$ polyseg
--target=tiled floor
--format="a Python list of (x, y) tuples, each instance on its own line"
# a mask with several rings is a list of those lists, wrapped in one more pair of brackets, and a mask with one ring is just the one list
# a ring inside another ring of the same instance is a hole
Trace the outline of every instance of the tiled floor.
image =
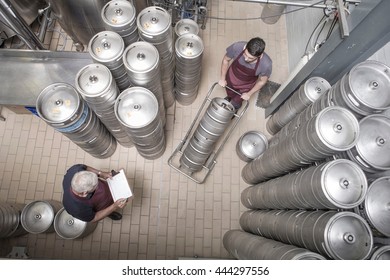
[[(222, 238), (226, 230), (239, 228), (239, 216), (245, 209), (240, 202), (240, 192), (247, 186), (240, 177), (241, 170), (246, 163), (238, 159), (235, 146), (240, 136), (248, 130), (258, 130), (266, 133), (263, 109), (254, 106), (256, 97), (252, 97), (250, 106), (218, 157), (216, 165), (204, 184), (196, 184), (170, 167), (166, 162), (185, 135), (211, 85), (218, 80), (220, 63), (227, 45), (237, 40), (246, 40), (255, 36), (261, 36), (267, 43), (266, 51), (273, 60), (273, 72), (271, 80), (280, 83), (287, 77), (287, 41), (284, 16), (275, 25), (268, 25), (259, 20), (225, 20), (221, 18), (251, 18), (260, 16), (262, 8), (260, 4), (220, 0), (209, 2), (209, 17), (205, 28), (200, 34), (205, 46), (203, 60), (201, 84), (197, 100), (190, 106), (175, 105), (169, 108), (166, 129), (167, 147), (163, 156), (156, 160), (146, 160), (139, 156), (134, 148), (124, 148), (119, 145), (114, 155), (104, 160), (93, 158), (37, 117), (30, 115), (16, 114), (6, 109), (1, 113), (7, 120), (0, 123), (0, 201), (26, 203), (37, 200), (45, 200), (52, 199), (62, 201), (62, 178), (67, 168), (75, 163), (84, 163), (103, 170), (124, 168), (135, 195), (133, 199), (123, 211), (123, 220), (114, 222), (108, 218), (100, 221), (95, 231), (84, 239), (64, 240), (55, 233), (28, 234), (18, 238), (4, 239), (0, 240), (0, 258), (10, 252), (13, 246), (25, 246), (31, 258), (42, 259), (176, 259), (180, 257), (231, 258), (223, 247)], [(65, 50), (69, 50), (73, 47), (70, 40), (66, 41), (56, 32), (44, 42), (53, 50), (58, 49), (65, 45)], [(224, 96), (223, 89), (217, 86), (212, 96)]]

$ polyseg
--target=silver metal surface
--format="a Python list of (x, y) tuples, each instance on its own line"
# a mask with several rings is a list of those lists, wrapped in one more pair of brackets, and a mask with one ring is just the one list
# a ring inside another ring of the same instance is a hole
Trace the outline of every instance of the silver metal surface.
[(37, 200), (39, 201), (34, 201), (26, 205), (23, 209), (21, 215), (21, 222), (26, 231), (33, 234), (55, 232), (53, 223), (56, 213), (63, 207), (61, 202), (52, 200)]
[(42, 90), (51, 84), (59, 82), (63, 82), (75, 86), (75, 76), (81, 68), (93, 62), (88, 53), (68, 52), (37, 51), (27, 50), (22, 50), (0, 49), (0, 59), (1, 63), (0, 72), (0, 102), (1, 105), (18, 105), (35, 107), (37, 98)]
[(268, 141), (265, 135), (259, 131), (248, 131), (241, 136), (237, 142), (236, 146), (236, 150), (237, 154), (241, 160), (248, 162), (260, 156), (268, 147)]
[(97, 222), (93, 223), (88, 223), (80, 220), (73, 217), (63, 208), (56, 213), (54, 221), (54, 227), (56, 232), (61, 238), (66, 239), (80, 239), (85, 237), (92, 233), (96, 228), (98, 224)]

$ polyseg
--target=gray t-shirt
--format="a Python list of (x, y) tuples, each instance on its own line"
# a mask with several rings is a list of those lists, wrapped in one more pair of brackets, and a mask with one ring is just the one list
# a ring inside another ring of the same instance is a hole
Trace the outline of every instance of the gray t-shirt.
[[(272, 72), (272, 61), (270, 57), (264, 52), (259, 64), (258, 68), (256, 70), (256, 75), (259, 76), (265, 76), (270, 77), (270, 76)], [(234, 59), (243, 51), (245, 46), (248, 43), (244, 41), (240, 41), (235, 43), (234, 43), (227, 48), (226, 51), (226, 55), (230, 58)], [(245, 60), (244, 56), (241, 56), (239, 60), (240, 65), (244, 65), (249, 68), (254, 69), (256, 65), (256, 63), (247, 63)]]

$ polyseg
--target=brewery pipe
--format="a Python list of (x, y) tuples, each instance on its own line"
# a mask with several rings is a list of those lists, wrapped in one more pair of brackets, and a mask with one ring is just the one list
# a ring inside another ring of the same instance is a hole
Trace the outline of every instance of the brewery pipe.
[(14, 31), (17, 35), (29, 48), (34, 50), (36, 49), (41, 50), (45, 49), (42, 43), (39, 39), (20, 15), (8, 0), (0, 0), (0, 13), (4, 19), (6, 25)]

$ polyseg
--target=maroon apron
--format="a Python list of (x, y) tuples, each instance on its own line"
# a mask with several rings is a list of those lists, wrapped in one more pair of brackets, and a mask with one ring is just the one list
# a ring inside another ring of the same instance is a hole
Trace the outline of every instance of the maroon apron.
[[(229, 68), (226, 77), (227, 86), (241, 93), (245, 93), (252, 89), (256, 82), (258, 78), (256, 74), (256, 70), (257, 70), (260, 62), (260, 58), (257, 59), (256, 65), (254, 69), (249, 68), (239, 63), (239, 59), (243, 56), (245, 49), (244, 49), (233, 62)], [(241, 107), (242, 101), (241, 96), (226, 88), (227, 95), (231, 98), (231, 103), (237, 108)]]

